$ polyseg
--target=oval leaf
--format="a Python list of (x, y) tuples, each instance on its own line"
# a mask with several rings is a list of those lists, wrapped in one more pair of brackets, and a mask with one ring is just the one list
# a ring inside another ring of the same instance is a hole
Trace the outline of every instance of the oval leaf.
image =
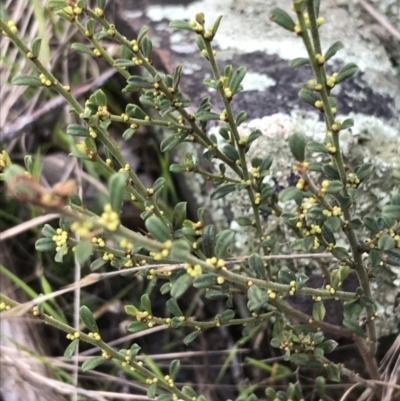
[(81, 306), (79, 311), (80, 317), (82, 321), (85, 325), (91, 332), (98, 333), (98, 327), (93, 315), (89, 308), (87, 306), (83, 305), (84, 306)]
[(102, 357), (94, 357), (85, 361), (82, 365), (82, 370), (85, 371), (91, 370), (95, 368), (106, 361), (108, 360)]

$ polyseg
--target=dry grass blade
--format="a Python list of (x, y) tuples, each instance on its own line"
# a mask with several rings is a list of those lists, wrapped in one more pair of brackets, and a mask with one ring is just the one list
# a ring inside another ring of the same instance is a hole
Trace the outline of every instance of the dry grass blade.
[(21, 234), (21, 233), (43, 224), (60, 217), (59, 214), (47, 214), (30, 220), (22, 223), (0, 233), (0, 241), (4, 241), (17, 235)]
[(367, 1), (363, 0), (354, 0), (354, 1), (362, 6), (379, 24), (383, 27), (393, 36), (397, 39), (400, 40), (400, 31), (393, 26), (388, 20), (370, 5)]
[(395, 384), (400, 382), (400, 335), (398, 335), (396, 339), (382, 360), (381, 364), (380, 369), (382, 376), (385, 381), (385, 387), (382, 399), (382, 401), (390, 401), (394, 399), (393, 394), (395, 389), (400, 390), (400, 385)]

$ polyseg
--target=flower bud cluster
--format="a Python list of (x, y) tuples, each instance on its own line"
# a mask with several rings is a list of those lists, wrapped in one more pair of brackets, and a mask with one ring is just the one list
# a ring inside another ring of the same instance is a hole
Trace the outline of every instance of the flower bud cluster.
[(66, 338), (72, 341), (80, 338), (80, 336), (81, 336), (79, 332), (73, 332), (75, 333), (70, 333), (66, 335)]
[(5, 171), (12, 163), (10, 158), (8, 154), (5, 150), (3, 150), (0, 155), (0, 171)]
[(89, 220), (82, 220), (80, 221), (76, 221), (71, 224), (71, 230), (82, 237), (89, 237), (90, 235), (91, 230), (93, 227), (93, 223)]
[(188, 263), (185, 263), (184, 266), (185, 269), (188, 274), (192, 277), (196, 277), (201, 275), (203, 271), (201, 265), (198, 264), (194, 265), (194, 266)]
[(116, 231), (120, 223), (119, 216), (116, 212), (112, 210), (112, 208), (110, 204), (106, 204), (104, 207), (104, 211), (101, 216), (100, 218), (100, 222), (104, 225), (107, 230), (112, 231)]
[[(59, 227), (56, 231), (56, 235), (53, 236), (52, 239), (56, 244), (56, 250), (57, 252), (61, 249), (63, 245), (67, 243), (68, 239), (69, 236), (67, 231), (64, 231), (60, 228)], [(67, 249), (65, 253), (66, 254), (67, 253)]]

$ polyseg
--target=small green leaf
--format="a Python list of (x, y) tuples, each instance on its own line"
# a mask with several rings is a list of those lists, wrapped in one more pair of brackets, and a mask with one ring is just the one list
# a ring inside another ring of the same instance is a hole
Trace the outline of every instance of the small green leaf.
[(193, 285), (196, 288), (209, 288), (215, 285), (217, 285), (217, 275), (213, 273), (205, 273), (195, 278)]
[(305, 157), (305, 138), (303, 134), (297, 133), (293, 133), (289, 138), (289, 143), (290, 149), (293, 155), (297, 161), (302, 162), (304, 161)]
[(98, 327), (93, 315), (89, 308), (84, 305), (80, 307), (79, 311), (80, 317), (82, 321), (85, 325), (91, 332), (98, 333)]
[(270, 168), (273, 162), (273, 156), (269, 154), (270, 155), (265, 156), (263, 159), (262, 163), (260, 167), (260, 172), (268, 171)]
[(109, 190), (110, 202), (112, 210), (119, 214), (121, 211), (122, 204), (126, 188), (127, 175), (124, 173), (114, 173), (109, 179), (108, 188)]
[(147, 390), (147, 395), (148, 399), (154, 399), (156, 398), (157, 384), (158, 383), (152, 383)]
[(250, 218), (242, 216), (236, 218), (236, 222), (241, 226), (252, 226), (252, 222)]
[(165, 152), (171, 150), (184, 141), (188, 134), (187, 132), (181, 132), (172, 135), (166, 138), (161, 142), (160, 147), (160, 151)]
[(64, 358), (68, 359), (72, 359), (71, 358), (75, 352), (76, 349), (79, 343), (79, 339), (75, 339), (68, 345), (64, 353)]
[(42, 39), (42, 38), (38, 37), (40, 38), (35, 38), (33, 42), (32, 43), (31, 49), (33, 54), (36, 58), (39, 57), (41, 47)]
[(333, 166), (329, 164), (325, 164), (324, 166), (323, 164), (322, 170), (325, 176), (330, 179), (333, 180), (340, 180), (340, 176), (338, 170)]
[(291, 283), (292, 281), (296, 281), (296, 276), (293, 271), (289, 269), (284, 267), (285, 268), (280, 269), (278, 273), (278, 278), (280, 283), (287, 284), (287, 285)]
[(329, 153), (328, 150), (324, 144), (318, 142), (312, 141), (311, 141), (307, 143), (306, 148), (307, 150), (311, 152), (328, 154)]
[(134, 87), (145, 89), (150, 89), (154, 88), (154, 82), (152, 82), (147, 79), (140, 76), (131, 76), (127, 81), (128, 84), (131, 85), (136, 86)]
[(19, 76), (14, 76), (11, 81), (12, 85), (24, 86), (28, 86), (37, 87), (42, 86), (42, 83), (40, 79), (32, 76), (30, 75), (17, 75)]
[(180, 360), (178, 359), (174, 359), (176, 360), (172, 360), (169, 367), (169, 376), (173, 379), (171, 380), (176, 380), (177, 377), (180, 369)]
[(348, 63), (350, 64), (346, 64), (339, 72), (336, 78), (335, 82), (338, 83), (342, 82), (347, 79), (354, 75), (358, 70), (360, 68), (354, 63)]
[(338, 232), (341, 227), (341, 219), (335, 216), (331, 216), (327, 218), (324, 224), (326, 226), (332, 231), (334, 232)]
[(289, 187), (284, 189), (280, 192), (278, 197), (281, 202), (286, 202), (290, 200), (295, 200), (298, 204), (302, 202), (303, 196), (302, 191), (298, 189), (295, 187)]
[(134, 360), (138, 354), (141, 348), (138, 344), (134, 343), (131, 347), (130, 350), (129, 357), (131, 361), (135, 361)]
[(308, 236), (303, 239), (302, 248), (303, 251), (308, 252), (309, 252), (314, 248), (315, 240), (316, 237), (313, 234), (312, 236)]
[(220, 23), (221, 19), (222, 21), (223, 16), (221, 15), (219, 16), (218, 16), (214, 23), (213, 28), (213, 34), (215, 35), (217, 33)]
[(382, 210), (382, 217), (385, 218), (397, 220), (400, 220), (400, 205), (385, 205)]
[(210, 197), (212, 201), (213, 200), (216, 200), (224, 197), (230, 193), (236, 190), (236, 188), (235, 184), (227, 184), (219, 186), (215, 191), (212, 192)]
[(357, 320), (360, 316), (361, 312), (362, 314), (363, 307), (359, 301), (355, 301), (348, 304), (344, 307), (344, 310), (343, 315), (345, 320), (353, 322), (357, 322)]
[(340, 130), (343, 130), (348, 129), (354, 126), (354, 120), (350, 118), (346, 119), (340, 124)]
[(337, 247), (335, 246), (332, 250), (331, 252), (334, 257), (339, 260), (344, 260), (349, 258), (349, 253), (345, 248), (341, 247)]
[(201, 110), (203, 111), (199, 111), (195, 114), (195, 118), (199, 121), (203, 122), (212, 121), (216, 121), (220, 120), (220, 116), (218, 114), (205, 110)]
[(141, 297), (141, 307), (142, 307), (144, 311), (148, 312), (150, 315), (152, 314), (151, 303), (150, 299), (148, 294), (143, 294)]
[(289, 67), (293, 69), (297, 67), (310, 64), (310, 60), (307, 58), (296, 58), (289, 61)]
[(93, 93), (90, 97), (89, 99), (91, 103), (95, 104), (97, 106), (106, 106), (107, 104), (107, 97), (104, 91), (100, 89), (99, 89)]
[(267, 292), (263, 291), (255, 285), (251, 285), (247, 291), (248, 301), (247, 305), (250, 311), (256, 311), (263, 307), (268, 301), (269, 298)]
[(221, 323), (225, 324), (232, 320), (234, 318), (235, 314), (235, 312), (231, 309), (227, 309), (221, 314), (219, 318), (221, 322)]
[(81, 239), (76, 247), (75, 253), (78, 263), (83, 264), (87, 261), (92, 254), (93, 253), (92, 244), (87, 240)]
[(129, 128), (125, 130), (122, 135), (122, 138), (126, 141), (130, 140), (136, 132), (136, 129)]
[(85, 128), (78, 124), (69, 124), (66, 131), (67, 135), (83, 137), (88, 137), (89, 135), (89, 130)]
[(143, 55), (149, 60), (153, 59), (152, 58), (152, 50), (153, 48), (152, 43), (150, 38), (146, 35), (147, 36), (144, 36), (141, 43), (141, 47)]
[(87, 46), (81, 43), (74, 43), (71, 45), (71, 49), (81, 53), (91, 55), (89, 56), (95, 57), (95, 53)]
[(108, 360), (103, 357), (94, 357), (85, 361), (82, 365), (82, 370), (85, 371), (91, 370), (95, 368)]
[(128, 104), (125, 109), (125, 113), (130, 117), (140, 119), (144, 119), (148, 116), (147, 115), (143, 109), (137, 105), (133, 104)]
[(255, 141), (255, 140), (261, 136), (262, 136), (262, 132), (258, 129), (254, 131), (249, 135), (249, 136), (246, 143), (246, 147), (251, 145), (251, 143)]
[[(276, 399), (276, 390), (271, 387), (268, 387), (265, 392), (268, 398), (272, 400)], [(259, 362), (258, 360), (255, 361)], [(251, 361), (250, 362), (251, 364)]]
[(48, 224), (45, 224), (42, 230), (42, 234), (46, 237), (51, 239), (53, 236), (57, 235), (56, 231), (53, 227)]
[(215, 230), (215, 226), (213, 225), (208, 225), (203, 229), (201, 246), (204, 253), (207, 258), (211, 258), (214, 254), (215, 239), (216, 237)]
[(131, 60), (125, 59), (116, 59), (113, 65), (116, 67), (133, 67), (137, 65)]
[(229, 85), (232, 92), (234, 94), (240, 91), (241, 84), (245, 76), (247, 71), (246, 67), (242, 66), (237, 69), (233, 74)]
[(374, 165), (369, 163), (365, 163), (357, 168), (355, 171), (355, 172), (357, 176), (360, 180), (361, 182), (364, 180), (374, 171), (375, 167)]
[(181, 239), (180, 240), (174, 241), (171, 248), (170, 253), (171, 258), (173, 258), (179, 260), (183, 260), (189, 255), (191, 251), (191, 246), (190, 244), (187, 240)]
[(54, 12), (64, 9), (66, 6), (67, 8), (67, 1), (65, 0), (48, 0), (46, 4), (46, 8)]
[(236, 118), (236, 120), (235, 122), (237, 126), (239, 126), (246, 120), (247, 116), (247, 112), (243, 110), (239, 112)]
[(314, 302), (312, 315), (314, 320), (319, 321), (323, 321), (326, 313), (326, 310), (323, 302), (321, 301), (317, 302)]
[(139, 32), (137, 37), (137, 41), (139, 45), (143, 39), (146, 35), (148, 33), (149, 29), (147, 26), (142, 26), (142, 27)]
[(217, 258), (221, 258), (223, 259), (225, 257), (229, 247), (234, 239), (235, 233), (228, 229), (224, 230), (217, 235), (214, 249), (215, 255)]
[(332, 340), (327, 340), (323, 342), (319, 344), (318, 344), (317, 348), (323, 349), (324, 353), (330, 353), (334, 351), (332, 350), (335, 350), (338, 345), (338, 344), (336, 341)]
[(181, 275), (173, 284), (170, 292), (172, 297), (177, 299), (178, 298), (186, 292), (188, 288), (192, 285), (193, 281), (193, 277), (192, 277), (188, 274), (184, 273), (186, 274)]
[(327, 376), (329, 380), (339, 382), (340, 380), (340, 371), (336, 364), (330, 363), (327, 369)]
[(315, 380), (315, 386), (318, 392), (318, 394), (320, 398), (324, 397), (325, 393), (326, 380), (325, 379), (323, 376), (318, 376)]
[(269, 16), (270, 20), (276, 23), (285, 29), (290, 31), (292, 32), (294, 31), (295, 23), (288, 13), (285, 12), (285, 11), (280, 8), (274, 8), (270, 11)]
[(176, 300), (177, 299), (171, 298), (166, 303), (166, 305), (171, 314), (178, 317), (183, 316), (184, 316), (182, 311), (179, 306)]
[(343, 322), (343, 326), (344, 326), (359, 336), (366, 338), (367, 336), (366, 332), (365, 332), (357, 322), (344, 319)]
[(169, 167), (169, 171), (175, 173), (179, 173), (186, 172), (186, 167), (183, 166), (178, 164), (171, 164)]
[(68, 245), (66, 242), (57, 252), (54, 259), (56, 263), (62, 263), (63, 261), (63, 257), (66, 255), (64, 254), (67, 249)]
[(140, 321), (135, 321), (133, 322), (132, 322), (128, 325), (127, 330), (131, 332), (138, 332), (148, 328), (148, 324)]
[(344, 48), (344, 46), (342, 42), (341, 41), (337, 41), (332, 45), (330, 47), (326, 52), (324, 56), (325, 60), (325, 62), (327, 61), (335, 55), (340, 49)]
[(239, 160), (240, 157), (238, 152), (236, 148), (233, 146), (229, 144), (228, 144), (223, 147), (223, 153), (230, 159), (234, 161)]
[(378, 241), (378, 246), (380, 250), (386, 251), (395, 248), (395, 242), (394, 238), (389, 235), (385, 234), (380, 237)]
[(162, 220), (158, 217), (154, 215), (152, 215), (145, 221), (145, 225), (149, 233), (157, 240), (161, 242), (164, 242), (171, 239), (171, 234), (169, 229)]
[(191, 387), (187, 386), (183, 386), (182, 388), (182, 392), (186, 395), (191, 398), (195, 397), (197, 399), (198, 396), (196, 392)]
[(169, 27), (178, 29), (183, 30), (195, 31), (195, 28), (189, 23), (185, 21), (181, 20), (170, 21)]
[(35, 242), (35, 249), (40, 252), (45, 252), (52, 251), (56, 249), (56, 243), (50, 238), (41, 238)]
[(384, 253), (384, 259), (387, 264), (394, 266), (400, 266), (400, 249), (392, 249)]
[(318, 99), (318, 98), (313, 91), (306, 89), (301, 89), (298, 94), (298, 95), (300, 98), (301, 99), (312, 106), (315, 107), (315, 103)]
[(300, 289), (304, 288), (304, 287), (309, 279), (309, 278), (306, 274), (302, 273), (299, 273), (296, 278), (296, 290), (300, 290)]
[(194, 331), (186, 336), (183, 341), (185, 345), (188, 345), (193, 341), (200, 335), (201, 331)]
[(265, 277), (266, 273), (266, 272), (262, 258), (257, 254), (255, 253), (249, 256), (249, 265), (251, 269), (255, 272), (258, 277)]
[(103, 266), (109, 262), (105, 260), (101, 257), (93, 261), (90, 266), (91, 271), (95, 271), (99, 269)]

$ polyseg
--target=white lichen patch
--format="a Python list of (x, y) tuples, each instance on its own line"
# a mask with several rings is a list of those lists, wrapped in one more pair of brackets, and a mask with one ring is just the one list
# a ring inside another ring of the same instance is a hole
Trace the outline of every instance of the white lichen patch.
[(243, 90), (246, 91), (254, 90), (259, 91), (263, 91), (269, 87), (272, 86), (276, 85), (276, 81), (267, 75), (249, 71), (250, 72), (247, 72), (245, 77), (243, 81), (242, 80)]

